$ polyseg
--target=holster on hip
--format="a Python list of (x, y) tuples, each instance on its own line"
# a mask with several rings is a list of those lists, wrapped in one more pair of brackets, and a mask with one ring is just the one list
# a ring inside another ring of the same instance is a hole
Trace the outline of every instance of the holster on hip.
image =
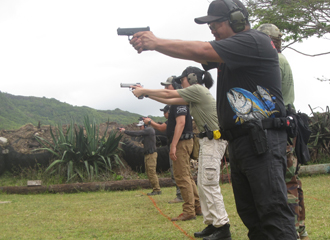
[(248, 130), (249, 136), (252, 143), (253, 149), (256, 155), (259, 155), (266, 152), (268, 149), (267, 138), (267, 134), (266, 130), (263, 129), (262, 121), (260, 120), (256, 120), (252, 121), (249, 121), (245, 122), (242, 126), (242, 128), (247, 128)]

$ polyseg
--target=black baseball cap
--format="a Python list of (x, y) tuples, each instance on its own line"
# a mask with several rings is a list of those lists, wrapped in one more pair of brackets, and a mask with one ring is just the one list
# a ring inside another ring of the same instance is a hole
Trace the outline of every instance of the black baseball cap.
[[(218, 22), (222, 22), (228, 20), (230, 11), (226, 3), (222, 0), (216, 0), (211, 2), (208, 9), (207, 16), (196, 18), (194, 19), (197, 24), (202, 24), (209, 23), (217, 21)], [(231, 1), (238, 6), (247, 20), (248, 17), (248, 12), (243, 3), (238, 0), (228, 0)]]
[(162, 109), (159, 110), (162, 111), (165, 113), (167, 113), (169, 111), (170, 107), (171, 106), (167, 105)]
[(202, 83), (202, 79), (204, 72), (204, 71), (196, 67), (195, 67), (190, 66), (186, 68), (182, 73), (182, 74), (174, 79), (177, 83), (181, 84), (181, 78), (186, 77), (190, 74), (192, 73), (197, 75), (197, 77), (198, 83)]

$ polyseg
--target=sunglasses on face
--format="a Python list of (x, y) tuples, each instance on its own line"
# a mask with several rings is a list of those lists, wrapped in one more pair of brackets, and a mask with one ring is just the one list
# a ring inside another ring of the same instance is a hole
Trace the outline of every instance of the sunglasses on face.
[(215, 31), (216, 29), (215, 25), (214, 27), (215, 24), (212, 25), (212, 23), (215, 23), (213, 22), (208, 24), (209, 28), (211, 31)]
[(219, 23), (224, 21), (222, 20), (218, 20), (220, 21), (215, 21), (208, 24), (209, 27), (211, 31), (215, 31), (219, 26), (216, 25), (216, 23)]

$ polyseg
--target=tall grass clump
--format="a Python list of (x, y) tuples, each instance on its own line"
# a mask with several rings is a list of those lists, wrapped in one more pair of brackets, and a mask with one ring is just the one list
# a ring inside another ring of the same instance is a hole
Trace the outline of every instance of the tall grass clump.
[(96, 125), (95, 121), (91, 122), (90, 121), (88, 116), (84, 118), (84, 126), (78, 126), (72, 120), (70, 125), (67, 126), (67, 130), (64, 132), (62, 125), (58, 124), (53, 132), (52, 128), (50, 126), (50, 132), (52, 139), (52, 143), (40, 137), (37, 137), (38, 142), (44, 147), (36, 150), (46, 150), (54, 154), (56, 159), (50, 164), (46, 170), (46, 172), (51, 171), (51, 174), (66, 174), (67, 182), (76, 177), (80, 178), (82, 180), (92, 180), (102, 172), (111, 172), (114, 165), (123, 165), (118, 155), (121, 150), (118, 146), (123, 135), (121, 134), (118, 135), (116, 130), (111, 130), (108, 137), (106, 137), (108, 128), (105, 131), (101, 137), (100, 135), (99, 126)]

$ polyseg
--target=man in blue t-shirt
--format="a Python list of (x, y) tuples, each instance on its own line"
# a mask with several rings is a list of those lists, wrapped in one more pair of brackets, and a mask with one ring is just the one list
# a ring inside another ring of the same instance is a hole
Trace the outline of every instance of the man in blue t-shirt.
[[(292, 240), (297, 239), (294, 224), (294, 216), (287, 204), (286, 187), (284, 177), (286, 169), (286, 133), (284, 129), (276, 128), (276, 122), (286, 115), (281, 92), (281, 82), (277, 51), (268, 36), (255, 30), (250, 29), (247, 10), (239, 0), (215, 0), (210, 3), (207, 16), (196, 18), (195, 22), (199, 24), (207, 24), (216, 40), (210, 42), (192, 41), (182, 41), (156, 38), (151, 31), (135, 33), (130, 43), (140, 53), (145, 50), (154, 50), (166, 55), (177, 58), (196, 61), (202, 64), (205, 70), (213, 68), (218, 68), (217, 95), (217, 108), (222, 137), (229, 141), (229, 151), (233, 189), (238, 213), (243, 222), (249, 231), (248, 235), (250, 239), (279, 239)], [(203, 238), (208, 240), (219, 239), (230, 239), (224, 229), (220, 227), (217, 231)]]

